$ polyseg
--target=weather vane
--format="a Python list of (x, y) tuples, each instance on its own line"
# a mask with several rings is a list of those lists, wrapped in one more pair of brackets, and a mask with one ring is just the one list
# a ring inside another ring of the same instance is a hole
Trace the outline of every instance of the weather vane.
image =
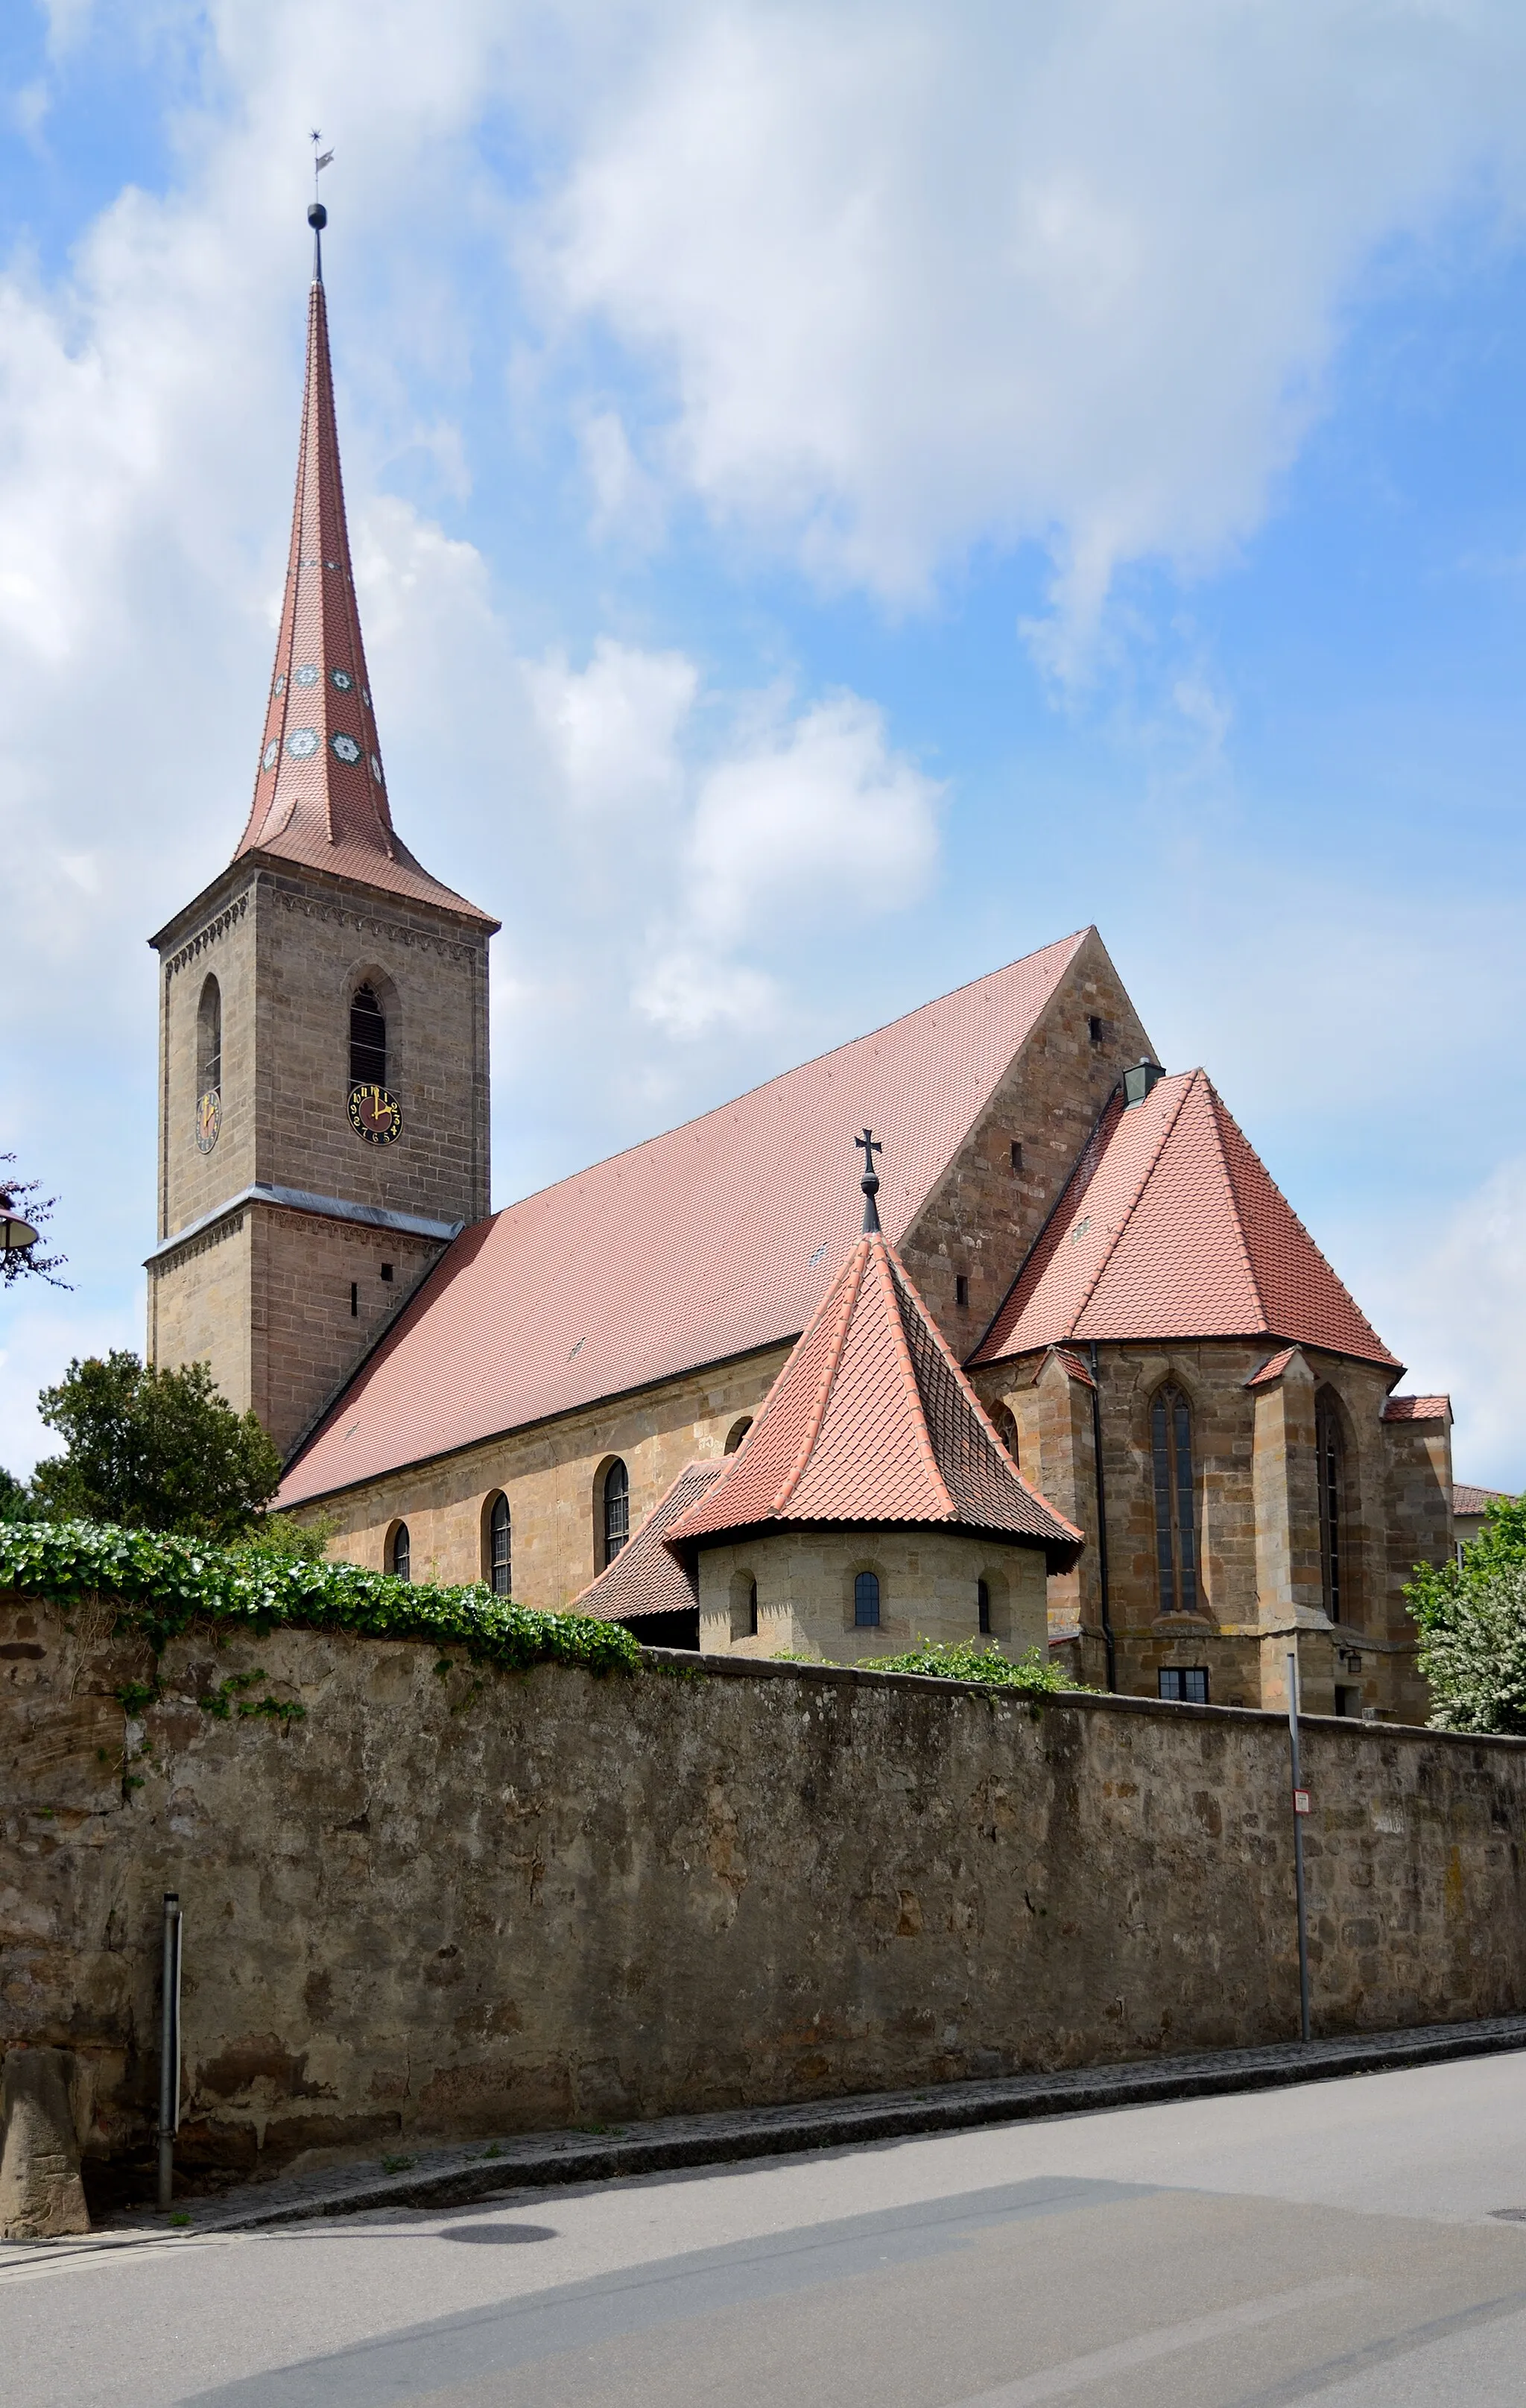
[(873, 1137), (872, 1128), (865, 1127), (862, 1136), (854, 1140), (855, 1147), (864, 1153), (864, 1168), (860, 1183), (865, 1199), (862, 1234), (879, 1233), (880, 1226), (876, 1199), (881, 1183), (875, 1168), (875, 1156), (883, 1151), (882, 1144)]

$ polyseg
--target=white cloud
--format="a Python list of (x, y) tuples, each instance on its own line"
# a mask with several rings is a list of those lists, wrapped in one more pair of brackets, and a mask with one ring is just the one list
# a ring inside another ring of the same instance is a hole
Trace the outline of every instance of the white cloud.
[(1405, 1267), (1405, 1290), (1410, 1325), (1425, 1340), (1426, 1384), (1450, 1388), (1455, 1416), (1454, 1455), (1459, 1478), (1519, 1493), (1526, 1488), (1526, 1156), (1517, 1155), (1498, 1166), (1487, 1180), (1448, 1214), (1441, 1240)]
[(671, 414), (651, 456), (722, 519), (774, 545), (787, 539), (813, 572), (906, 600), (976, 541), (1041, 540), (1054, 562), (1052, 665), (1069, 671), (1120, 564), (1160, 553), (1187, 566), (1214, 558), (1261, 523), (1272, 486), (1317, 409), (1354, 281), (1382, 243), (1430, 232), (1453, 203), (1519, 194), (1526, 141), (1526, 20), (1512, 0), (1431, 6), (1402, 0), (1077, 0), (928, 8), (922, 0), (773, 0), (773, 5), (663, 7), (645, 20), (646, 43), (617, 86), (596, 87), (572, 138), (569, 172), (535, 226), (544, 291), (567, 316), (592, 314), (645, 360)]

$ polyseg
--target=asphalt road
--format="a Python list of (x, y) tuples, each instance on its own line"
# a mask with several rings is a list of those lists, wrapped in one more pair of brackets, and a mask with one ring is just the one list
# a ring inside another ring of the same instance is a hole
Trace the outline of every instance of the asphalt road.
[(381, 2213), (255, 2234), (101, 2241), (53, 2252), (0, 2248), (0, 2397), (9, 2408), (1004, 2408), (1066, 2401), (1083, 2408), (1249, 2408), (1317, 2399), (1326, 2408), (1414, 2408), (1414, 2402), (1526, 2408), (1526, 2053), (1219, 2100), (1148, 2107), (565, 2191), (522, 2193), (467, 2210)]

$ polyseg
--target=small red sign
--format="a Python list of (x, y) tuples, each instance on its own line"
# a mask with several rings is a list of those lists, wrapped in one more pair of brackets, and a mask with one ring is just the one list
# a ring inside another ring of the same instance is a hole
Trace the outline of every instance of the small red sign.
[(1294, 1813), (1300, 1815), (1307, 1815), (1311, 1811), (1309, 1791), (1300, 1788), (1294, 1790), (1292, 1794)]

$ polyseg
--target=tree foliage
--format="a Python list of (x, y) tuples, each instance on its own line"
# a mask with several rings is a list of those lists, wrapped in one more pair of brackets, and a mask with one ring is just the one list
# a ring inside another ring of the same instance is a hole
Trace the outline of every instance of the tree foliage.
[(1410, 1612), (1419, 1627), (1419, 1667), (1433, 1690), (1432, 1727), (1450, 1730), (1526, 1735), (1526, 1499), (1505, 1498), (1491, 1502), (1478, 1537), (1462, 1550), (1462, 1560), (1437, 1567), (1419, 1565), (1405, 1592)]
[[(17, 1162), (13, 1154), (0, 1154), (0, 1211), (9, 1211), (40, 1232), (58, 1198), (41, 1196), (41, 1182), (19, 1180), (7, 1167)], [(37, 1243), (0, 1253), (0, 1285), (8, 1286), (25, 1275), (40, 1277), (50, 1285), (64, 1288), (71, 1284), (53, 1276), (68, 1258), (62, 1253), (47, 1254), (40, 1252), (40, 1235)]]
[(217, 1390), (205, 1363), (163, 1372), (144, 1366), (129, 1351), (114, 1351), (106, 1357), (73, 1361), (60, 1384), (41, 1391), (40, 1418), (66, 1440), (66, 1453), (38, 1465), (32, 1483), (33, 1509), (43, 1517), (190, 1534), (212, 1541), (229, 1541), (250, 1531), (278, 1486), (281, 1466), (277, 1451), (252, 1412), (235, 1413)]

